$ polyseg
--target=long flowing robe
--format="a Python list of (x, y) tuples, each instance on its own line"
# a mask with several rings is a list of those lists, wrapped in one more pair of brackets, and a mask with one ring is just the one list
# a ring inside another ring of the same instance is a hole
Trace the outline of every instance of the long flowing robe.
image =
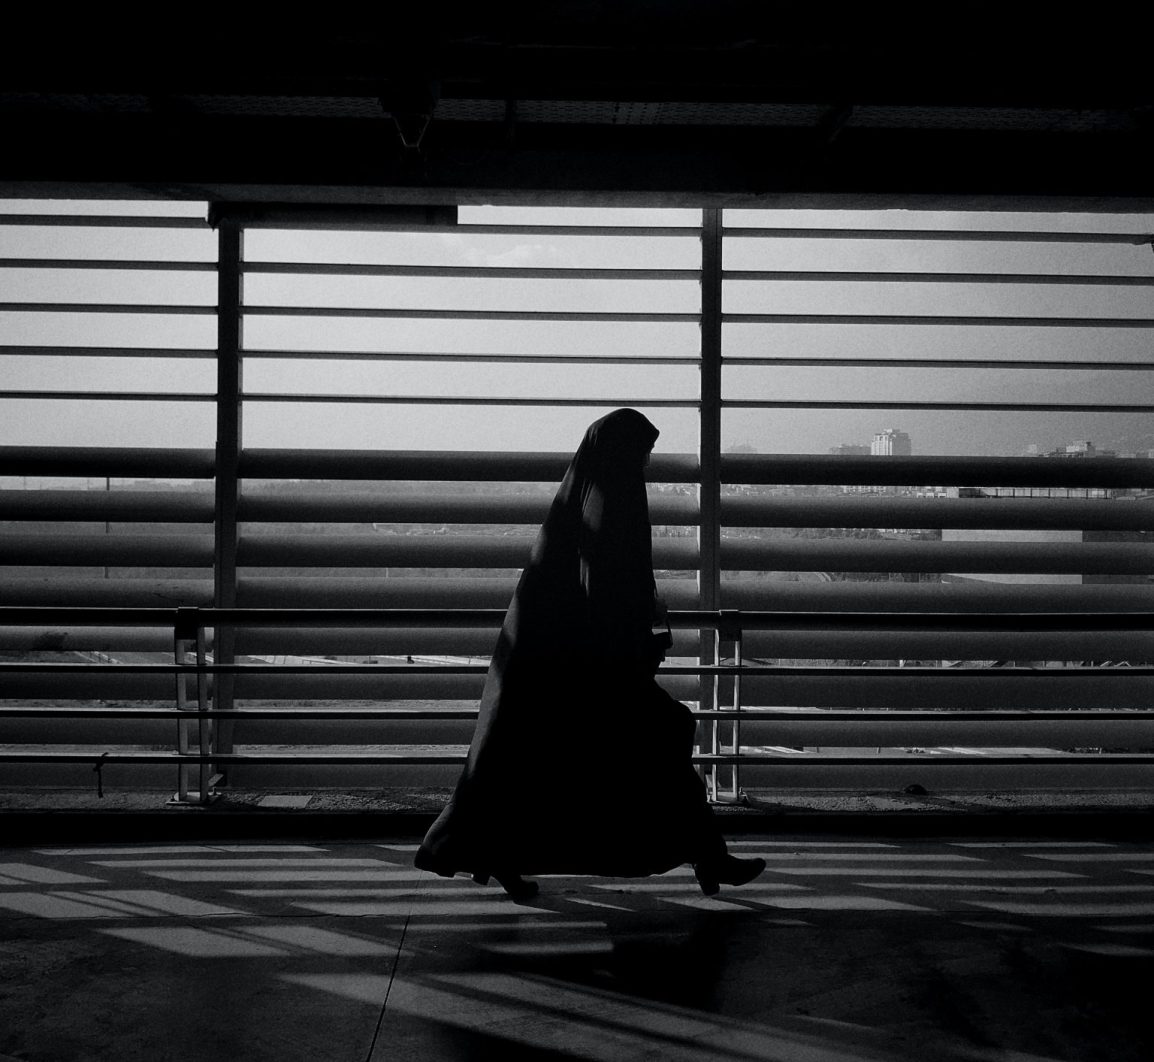
[(467, 762), (451, 800), (426, 835), (416, 865), (440, 873), (569, 873), (647, 875), (724, 852), (724, 845), (691, 760), (695, 724), (689, 710), (656, 685), (653, 629), (656, 598), (643, 467), (659, 432), (640, 412), (617, 410), (590, 426), (567, 471), (517, 586), (493, 653)]

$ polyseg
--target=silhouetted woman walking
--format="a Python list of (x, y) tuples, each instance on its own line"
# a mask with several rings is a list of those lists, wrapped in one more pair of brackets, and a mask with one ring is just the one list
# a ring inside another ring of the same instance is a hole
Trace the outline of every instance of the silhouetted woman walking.
[(591, 424), (571, 462), (517, 586), (492, 657), (467, 762), (451, 800), (427, 834), (415, 860), (417, 867), (447, 876), (466, 871), (483, 884), (492, 876), (517, 900), (533, 896), (538, 887), (521, 876), (548, 873), (643, 876), (691, 863), (703, 892), (713, 895), (721, 884), (745, 884), (764, 869), (764, 860), (730, 857), (691, 759), (695, 724), (689, 710), (662, 690), (653, 677), (669, 643), (669, 632), (653, 633), (658, 612), (644, 471), (658, 431), (641, 413), (622, 408)]

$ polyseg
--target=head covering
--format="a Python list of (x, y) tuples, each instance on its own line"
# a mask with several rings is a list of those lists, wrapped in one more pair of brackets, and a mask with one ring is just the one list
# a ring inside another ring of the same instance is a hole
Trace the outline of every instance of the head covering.
[(633, 409), (618, 409), (590, 425), (569, 466), (538, 537), (514, 599), (517, 623), (512, 644), (526, 651), (551, 657), (591, 653), (605, 663), (648, 659), (655, 591), (644, 468), (659, 432), (645, 416)]

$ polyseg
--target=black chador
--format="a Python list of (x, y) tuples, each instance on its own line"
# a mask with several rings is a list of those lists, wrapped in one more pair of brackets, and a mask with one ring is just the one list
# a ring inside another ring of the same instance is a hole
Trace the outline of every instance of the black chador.
[(622, 408), (591, 424), (569, 466), (517, 586), (492, 657), (467, 762), (451, 800), (427, 834), (416, 858), (416, 866), (444, 875), (465, 872), (484, 882), (492, 875), (515, 897), (528, 897), (536, 888), (520, 876), (553, 873), (636, 876), (665, 872), (683, 863), (693, 863), (704, 891), (715, 892), (720, 882), (739, 884), (758, 874), (763, 862), (730, 858), (691, 760), (695, 723), (688, 709), (663, 691), (653, 678), (669, 639), (653, 633), (658, 613), (644, 470), (659, 432), (641, 413)]

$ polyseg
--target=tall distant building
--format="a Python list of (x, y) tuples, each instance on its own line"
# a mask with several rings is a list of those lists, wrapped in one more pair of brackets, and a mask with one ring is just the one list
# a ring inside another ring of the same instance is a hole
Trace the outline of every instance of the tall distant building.
[(890, 456), (912, 456), (912, 444), (909, 434), (894, 428), (890, 428), (875, 434), (870, 447), (871, 455)]

